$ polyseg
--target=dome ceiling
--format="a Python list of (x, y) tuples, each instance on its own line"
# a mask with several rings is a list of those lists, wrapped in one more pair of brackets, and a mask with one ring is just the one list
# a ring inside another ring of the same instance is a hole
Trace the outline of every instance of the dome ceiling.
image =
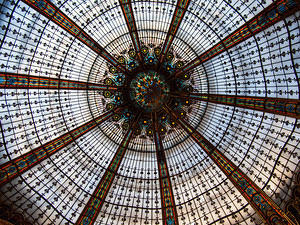
[(187, 0), (167, 1), (36, 0), (1, 1), (0, 7), (1, 32), (0, 71), (1, 130), (0, 153), (0, 200), (33, 224), (289, 224), (297, 224), (294, 217), (284, 211), (286, 204), (292, 197), (292, 190), (299, 167), (300, 116), (299, 85), (299, 0), (265, 1), (191, 1)]

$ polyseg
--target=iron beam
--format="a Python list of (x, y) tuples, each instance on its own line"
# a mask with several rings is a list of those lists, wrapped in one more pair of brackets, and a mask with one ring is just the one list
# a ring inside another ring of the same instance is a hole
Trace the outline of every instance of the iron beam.
[(96, 220), (104, 203), (106, 197), (123, 159), (128, 146), (130, 141), (133, 137), (134, 130), (138, 122), (140, 114), (139, 114), (129, 128), (115, 154), (100, 181), (90, 198), (81, 214), (77, 220), (76, 225), (93, 225)]
[(103, 91), (107, 90), (112, 91), (116, 91), (119, 89), (116, 87), (107, 85), (103, 85), (95, 83), (85, 82), (76, 81), (53, 78), (38, 76), (19, 74), (14, 73), (0, 72), (0, 88), (9, 89), (58, 89), (81, 90), (96, 90)]
[(168, 167), (161, 136), (160, 133), (160, 129), (158, 123), (157, 116), (156, 112), (152, 114), (153, 130), (153, 134), (154, 142), (156, 147), (156, 151), (157, 161), (159, 173), (160, 191), (161, 195), (161, 200), (163, 223), (164, 225), (168, 225), (172, 224), (174, 225), (178, 225), (178, 219), (175, 202), (173, 192), (172, 186), (169, 174)]
[(193, 93), (184, 95), (180, 94), (172, 96), (175, 97), (183, 98), (187, 100), (191, 100), (191, 99), (214, 103), (219, 104), (228, 105), (248, 109), (256, 110), (279, 115), (287, 116), (295, 118), (300, 119), (300, 100), (298, 99), (273, 98), (265, 97), (241, 96), (229, 95), (209, 94)]

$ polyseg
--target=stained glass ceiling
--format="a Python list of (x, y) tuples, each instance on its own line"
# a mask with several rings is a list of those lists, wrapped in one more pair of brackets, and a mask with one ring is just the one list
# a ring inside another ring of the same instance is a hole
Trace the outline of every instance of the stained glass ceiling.
[(300, 110), (299, 91), (299, 0), (263, 1), (194, 1), (184, 0), (163, 1), (37, 0), (0, 1), (0, 66), (1, 135), (0, 148), (0, 202), (20, 214), (31, 224), (261, 224), (297, 224), (297, 220), (284, 210), (292, 195), (292, 188), (296, 183), (296, 176), (299, 171)]

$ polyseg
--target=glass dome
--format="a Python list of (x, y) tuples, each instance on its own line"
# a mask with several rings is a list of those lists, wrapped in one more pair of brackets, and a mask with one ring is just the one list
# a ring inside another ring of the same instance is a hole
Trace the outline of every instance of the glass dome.
[[(21, 214), (29, 224), (187, 224), (299, 224), (291, 212), (285, 212), (286, 205), (293, 195), (292, 190), (299, 170), (300, 114), (299, 69), (300, 57), (299, 0), (256, 1), (216, 0), (211, 1), (181, 0), (152, 1), (72, 0), (0, 0), (0, 60), (1, 139), (0, 144), (0, 205), (7, 205), (10, 211)], [(0, 219), (14, 222), (0, 213)]]

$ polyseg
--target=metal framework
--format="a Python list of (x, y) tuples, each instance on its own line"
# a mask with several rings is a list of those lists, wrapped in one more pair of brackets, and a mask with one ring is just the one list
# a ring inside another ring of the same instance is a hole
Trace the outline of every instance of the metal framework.
[(95, 83), (75, 81), (53, 78), (37, 76), (29, 75), (16, 74), (14, 73), (0, 72), (0, 88), (11, 89), (58, 89), (81, 90), (96, 90), (103, 91), (107, 90), (112, 91), (117, 91), (121, 87), (115, 87), (107, 85), (103, 85)]
[[(48, 158), (74, 141), (86, 133), (90, 131), (103, 122), (107, 120), (117, 112), (123, 108), (117, 108), (117, 109), (109, 111), (98, 117), (76, 128), (71, 131), (60, 136), (34, 149), (29, 152), (1, 165), (0, 168), (0, 186), (5, 184), (16, 177), (38, 164), (42, 161)], [(2, 130), (2, 124), (1, 127)]]
[(211, 143), (194, 128), (178, 115), (167, 106), (163, 109), (172, 116), (177, 122), (194, 140), (205, 152), (210, 158), (221, 170), (223, 172), (239, 191), (266, 223), (272, 225), (276, 224), (277, 225), (281, 224), (292, 225), (294, 224), (286, 215), (266, 193), (262, 190), (245, 174), (232, 162), (221, 152)]
[(300, 117), (300, 100), (296, 99), (273, 98), (263, 97), (242, 96), (228, 95), (206, 94), (195, 93), (191, 93), (187, 95), (173, 95), (176, 97), (183, 98), (189, 100), (191, 99), (219, 104), (234, 106), (238, 107), (243, 108), (261, 111), (280, 115), (287, 116), (299, 119)]
[[(294, 224), (267, 194), (211, 143), (169, 107), (165, 105), (164, 110), (174, 118), (177, 122), (205, 152), (210, 158), (223, 172), (249, 203), (267, 224)], [(273, 3), (232, 33), (178, 71), (175, 75), (177, 77), (189, 72), (201, 64), (224, 52), (291, 15), (299, 10), (299, 0), (278, 0)], [(122, 111), (122, 106), (106, 113), (39, 147), (0, 166), (0, 186), (5, 184), (54, 154), (100, 124), (113, 116), (115, 112)], [(174, 95), (174, 97), (197, 100), (261, 111), (300, 119), (300, 100), (294, 99), (288, 99), (209, 94), (190, 93), (189, 95)], [(130, 142), (134, 136), (134, 130), (140, 117), (140, 113), (129, 128), (104, 174), (78, 219), (76, 224), (93, 224), (96, 220), (118, 170)], [(121, 72), (127, 73), (126, 69), (111, 55), (49, 0), (21, 0), (85, 44)], [(102, 90), (118, 91), (117, 87), (92, 83), (11, 73), (0, 72), (0, 87), (8, 89), (64, 89), (87, 90)], [(165, 225), (179, 224), (167, 162), (155, 112), (152, 116), (153, 128), (153, 137), (156, 149), (163, 216), (163, 221)], [(166, 39), (163, 45), (159, 62), (163, 63), (171, 46), (189, 4), (190, 0), (178, 0)], [(134, 47), (142, 64), (143, 62), (141, 51), (141, 47), (133, 12), (130, 0), (119, 0)]]
[(171, 46), (179, 27), (186, 11), (189, 4), (190, 0), (178, 0), (174, 14), (170, 25), (169, 30), (166, 37), (164, 44), (162, 48), (160, 57), (159, 62), (162, 64)]
[(99, 214), (104, 202), (110, 188), (125, 154), (127, 148), (131, 139), (133, 138), (134, 130), (137, 124), (140, 117), (140, 114), (136, 116), (134, 122), (130, 126), (114, 156), (96, 188), (90, 198), (84, 209), (78, 219), (76, 223), (77, 225), (82, 224), (88, 225), (89, 224), (94, 224)]
[(162, 142), (160, 131), (158, 123), (157, 118), (157, 114), (153, 112), (152, 116), (153, 130), (153, 134), (154, 142), (156, 147), (157, 165), (158, 163), (159, 177), (161, 197), (161, 203), (163, 214), (163, 222), (165, 225), (174, 224), (178, 225), (178, 218), (175, 203), (172, 186), (169, 174), (167, 162), (164, 149)]
[(244, 41), (258, 33), (266, 29), (279, 21), (284, 19), (299, 10), (299, 0), (278, 0), (273, 3), (266, 8), (257, 15), (244, 24), (239, 28), (215, 45), (190, 62), (181, 69), (174, 75), (177, 77), (188, 72), (194, 68), (209, 60), (218, 55), (233, 47)]
[(119, 0), (120, 5), (122, 9), (123, 15), (124, 15), (127, 26), (136, 52), (140, 63), (144, 64), (143, 60), (144, 61), (142, 56), (141, 49), (140, 40), (138, 34), (135, 20), (134, 15), (131, 4), (131, 0)]
[(21, 0), (24, 2), (35, 10), (49, 19), (65, 30), (72, 35), (85, 44), (115, 67), (122, 72), (126, 72), (126, 69), (111, 55), (102, 47), (91, 37), (77, 25), (61, 11), (51, 1), (47, 0)]

